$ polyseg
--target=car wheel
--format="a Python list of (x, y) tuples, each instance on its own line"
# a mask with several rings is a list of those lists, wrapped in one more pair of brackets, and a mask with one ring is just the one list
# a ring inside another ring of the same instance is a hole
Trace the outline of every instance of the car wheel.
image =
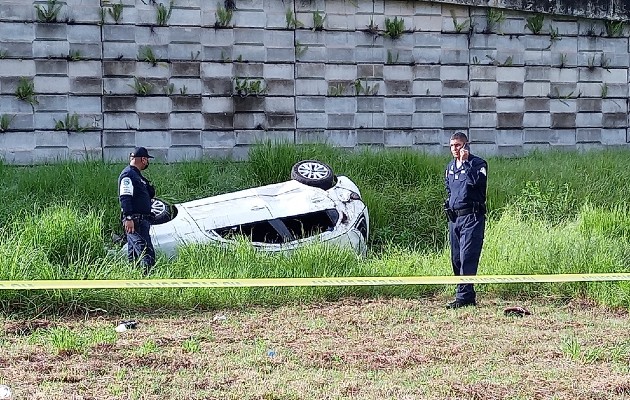
[(292, 179), (306, 185), (320, 188), (324, 190), (327, 190), (333, 187), (335, 177), (332, 168), (326, 164), (316, 160), (304, 160), (297, 163), (292, 167), (291, 174)]
[(151, 208), (151, 214), (153, 215), (153, 219), (152, 224), (155, 225), (162, 224), (170, 221), (174, 216), (171, 211), (171, 206), (167, 203), (160, 199), (156, 198), (152, 199)]

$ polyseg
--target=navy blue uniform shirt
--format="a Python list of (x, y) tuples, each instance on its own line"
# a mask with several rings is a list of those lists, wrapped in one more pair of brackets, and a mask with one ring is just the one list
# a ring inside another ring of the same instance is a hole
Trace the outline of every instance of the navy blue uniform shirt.
[(123, 215), (126, 216), (135, 214), (150, 215), (151, 211), (151, 200), (155, 195), (155, 190), (148, 180), (142, 176), (140, 170), (132, 166), (127, 166), (121, 173), (118, 180), (119, 188), (119, 198)]
[(476, 204), (485, 206), (486, 200), (487, 178), (487, 162), (483, 159), (477, 156), (471, 154), (468, 159), (458, 167), (456, 159), (453, 159), (447, 166), (445, 174), (445, 184), (448, 195), (448, 204), (449, 208), (456, 210), (468, 208), (472, 207)]

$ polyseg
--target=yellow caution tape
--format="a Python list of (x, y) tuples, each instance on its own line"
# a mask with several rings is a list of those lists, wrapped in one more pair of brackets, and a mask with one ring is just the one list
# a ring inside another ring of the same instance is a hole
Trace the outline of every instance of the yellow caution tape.
[(339, 277), (317, 278), (272, 278), (250, 279), (155, 279), (133, 280), (40, 280), (0, 281), (0, 290), (69, 289), (111, 289), (134, 288), (192, 288), (268, 287), (315, 286), (370, 286), (393, 285), (429, 285), (471, 283), (478, 284), (501, 283), (528, 283), (561, 282), (612, 281), (630, 281), (630, 273), (595, 273), (593, 274), (561, 274), (539, 275), (488, 275), (466, 276), (424, 276), (402, 277)]

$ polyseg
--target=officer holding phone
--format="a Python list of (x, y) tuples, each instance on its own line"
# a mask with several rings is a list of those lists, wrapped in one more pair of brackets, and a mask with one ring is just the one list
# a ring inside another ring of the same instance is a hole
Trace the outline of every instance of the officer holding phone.
[[(468, 138), (464, 132), (455, 132), (450, 139), (450, 149), (454, 159), (447, 166), (445, 174), (445, 184), (448, 196), (444, 206), (448, 218), (449, 236), (453, 271), (456, 276), (476, 275), (484, 238), (485, 226), (487, 180), (487, 162), (483, 159), (470, 153)], [(476, 295), (473, 284), (457, 284), (455, 300), (447, 305), (448, 309), (458, 308), (476, 305)]]

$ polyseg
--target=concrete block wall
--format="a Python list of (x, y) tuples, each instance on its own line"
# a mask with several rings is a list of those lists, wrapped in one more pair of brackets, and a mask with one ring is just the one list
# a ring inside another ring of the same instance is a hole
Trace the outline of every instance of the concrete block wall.
[[(300, 143), (324, 142), (343, 148), (375, 146), (445, 152), (450, 134), (459, 129), (468, 132), (477, 152), (486, 155), (519, 155), (535, 149), (585, 149), (628, 145), (628, 110), (630, 49), (628, 25), (619, 37), (608, 36), (604, 21), (569, 15), (545, 15), (542, 31), (535, 34), (525, 26), (532, 13), (501, 9), (502, 22), (488, 24), (487, 8), (432, 1), (321, 1), (238, 0), (228, 27), (215, 27), (219, 3), (196, 0), (175, 0), (169, 20), (159, 26), (156, 6), (170, 7), (167, 1), (122, 0), (123, 10), (118, 21), (113, 18), (113, 1), (63, 0), (57, 22), (38, 22), (35, 7), (48, 7), (45, 1), (0, 0), (0, 115), (10, 122), (0, 134), (0, 155), (6, 163), (27, 164), (85, 158), (124, 160), (133, 146), (144, 145), (162, 160), (170, 162), (207, 157), (246, 158), (249, 147), (266, 140)], [(405, 32), (396, 40), (385, 35), (386, 20), (403, 19)], [(34, 84), (32, 105), (14, 95), (24, 79)], [(261, 93), (237, 93), (236, 85), (260, 86)], [(315, 11), (325, 18), (322, 31), (313, 28)], [(299, 23), (288, 27), (287, 9)]]

